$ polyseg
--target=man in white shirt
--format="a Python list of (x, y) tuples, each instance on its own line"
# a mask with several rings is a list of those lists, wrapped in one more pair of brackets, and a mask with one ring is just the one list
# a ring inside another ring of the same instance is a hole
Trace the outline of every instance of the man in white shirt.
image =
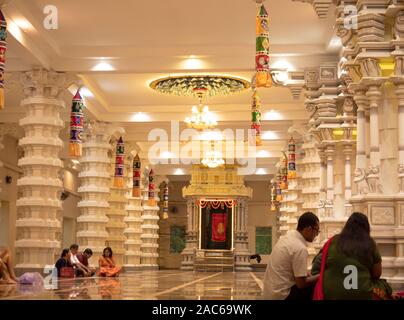
[(85, 266), (81, 263), (77, 257), (78, 250), (79, 246), (76, 244), (72, 244), (70, 247), (70, 253), (71, 253), (70, 257), (70, 261), (73, 266), (75, 269), (76, 276), (82, 276), (87, 277), (91, 276), (91, 270), (90, 270)]
[(311, 212), (306, 212), (299, 217), (297, 230), (290, 231), (279, 239), (274, 248), (269, 259), (264, 279), (264, 298), (271, 300), (311, 300), (315, 284), (318, 279), (319, 275), (311, 277), (308, 276), (308, 259), (307, 242), (312, 242), (319, 233), (319, 218)]

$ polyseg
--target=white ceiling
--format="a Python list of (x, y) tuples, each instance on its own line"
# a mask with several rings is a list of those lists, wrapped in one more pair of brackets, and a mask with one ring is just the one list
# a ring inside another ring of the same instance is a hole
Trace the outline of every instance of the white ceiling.
[[(137, 143), (147, 152), (149, 131), (156, 127), (169, 129), (171, 120), (182, 121), (195, 103), (194, 99), (162, 95), (150, 89), (148, 84), (154, 79), (174, 74), (195, 73), (210, 73), (229, 74), (250, 80), (254, 70), (256, 5), (253, 0), (206, 0), (202, 1), (180, 0), (121, 0), (117, 1), (97, 0), (53, 0), (52, 4), (58, 9), (59, 25), (57, 30), (47, 30), (43, 28), (44, 7), (51, 3), (47, 0), (12, 0), (2, 9), (11, 25), (29, 22), (29, 27), (16, 33), (15, 28), (9, 31), (7, 58), (7, 79), (13, 78), (14, 72), (28, 70), (36, 65), (74, 74), (95, 96), (86, 98), (89, 110), (92, 116), (101, 120), (114, 122), (126, 128), (126, 139)], [(292, 70), (299, 71), (327, 62), (335, 61), (338, 49), (329, 45), (334, 33), (333, 24), (335, 20), (333, 7), (326, 19), (320, 20), (310, 4), (289, 0), (267, 0), (266, 4), (270, 17), (271, 63), (276, 66), (280, 61), (286, 61)], [(276, 149), (269, 157), (260, 159), (260, 166), (274, 172), (273, 166), (288, 137), (287, 129), (294, 124), (303, 122), (308, 118), (303, 106), (303, 96), (296, 101), (288, 88), (275, 88), (260, 90), (263, 106), (264, 120), (266, 112), (273, 110), (278, 114), (277, 120), (263, 121), (263, 131), (274, 131), (275, 136), (263, 146), (263, 150)], [(221, 128), (249, 128), (251, 92), (247, 91), (231, 96), (214, 98), (207, 101), (211, 110), (216, 116)], [(16, 122), (22, 115), (23, 110), (19, 106), (22, 96), (21, 88), (11, 80), (6, 89), (6, 108), (0, 114), (0, 122)], [(100, 61), (112, 65), (113, 71), (92, 71)], [(200, 65), (191, 69), (185, 64), (190, 57), (199, 59)], [(149, 120), (138, 122), (136, 116), (140, 112), (145, 113)], [(163, 171), (168, 173), (179, 166), (166, 166)], [(66, 104), (70, 105), (71, 95), (66, 94)], [(69, 109), (63, 116), (68, 121)]]

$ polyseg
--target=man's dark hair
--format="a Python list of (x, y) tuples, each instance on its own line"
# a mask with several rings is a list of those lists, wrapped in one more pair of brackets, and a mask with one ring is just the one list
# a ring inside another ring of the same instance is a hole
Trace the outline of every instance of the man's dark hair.
[(85, 253), (92, 256), (93, 254), (92, 250), (90, 248), (86, 248), (84, 251), (84, 253)]
[(80, 247), (76, 244), (72, 244), (70, 247), (70, 251), (72, 249), (77, 249)]
[(314, 227), (319, 223), (319, 219), (318, 218), (314, 213), (310, 212), (305, 212), (299, 217), (298, 221), (297, 230), (300, 231), (308, 227)]

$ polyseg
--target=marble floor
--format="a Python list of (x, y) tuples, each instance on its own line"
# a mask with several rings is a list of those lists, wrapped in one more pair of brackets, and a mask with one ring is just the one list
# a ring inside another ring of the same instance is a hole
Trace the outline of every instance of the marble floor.
[(98, 300), (105, 299), (134, 300), (220, 300), (262, 300), (261, 293), (263, 272), (199, 272), (172, 270), (161, 270), (159, 271), (142, 271), (123, 274), (118, 278), (81, 278), (60, 280), (55, 288), (48, 288), (41, 286), (17, 285), (0, 285), (0, 299), (13, 300), (55, 300), (79, 300), (94, 299)]

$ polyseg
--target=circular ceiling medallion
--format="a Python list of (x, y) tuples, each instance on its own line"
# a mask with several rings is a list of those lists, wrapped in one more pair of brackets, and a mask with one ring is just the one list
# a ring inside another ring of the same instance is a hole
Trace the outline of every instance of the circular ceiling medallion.
[(201, 95), (213, 97), (219, 95), (227, 95), (244, 91), (250, 87), (250, 82), (244, 79), (231, 76), (217, 75), (186, 75), (184, 76), (174, 76), (158, 79), (154, 81), (150, 84), (150, 87), (155, 90), (162, 93), (174, 95), (185, 96), (201, 97)]

